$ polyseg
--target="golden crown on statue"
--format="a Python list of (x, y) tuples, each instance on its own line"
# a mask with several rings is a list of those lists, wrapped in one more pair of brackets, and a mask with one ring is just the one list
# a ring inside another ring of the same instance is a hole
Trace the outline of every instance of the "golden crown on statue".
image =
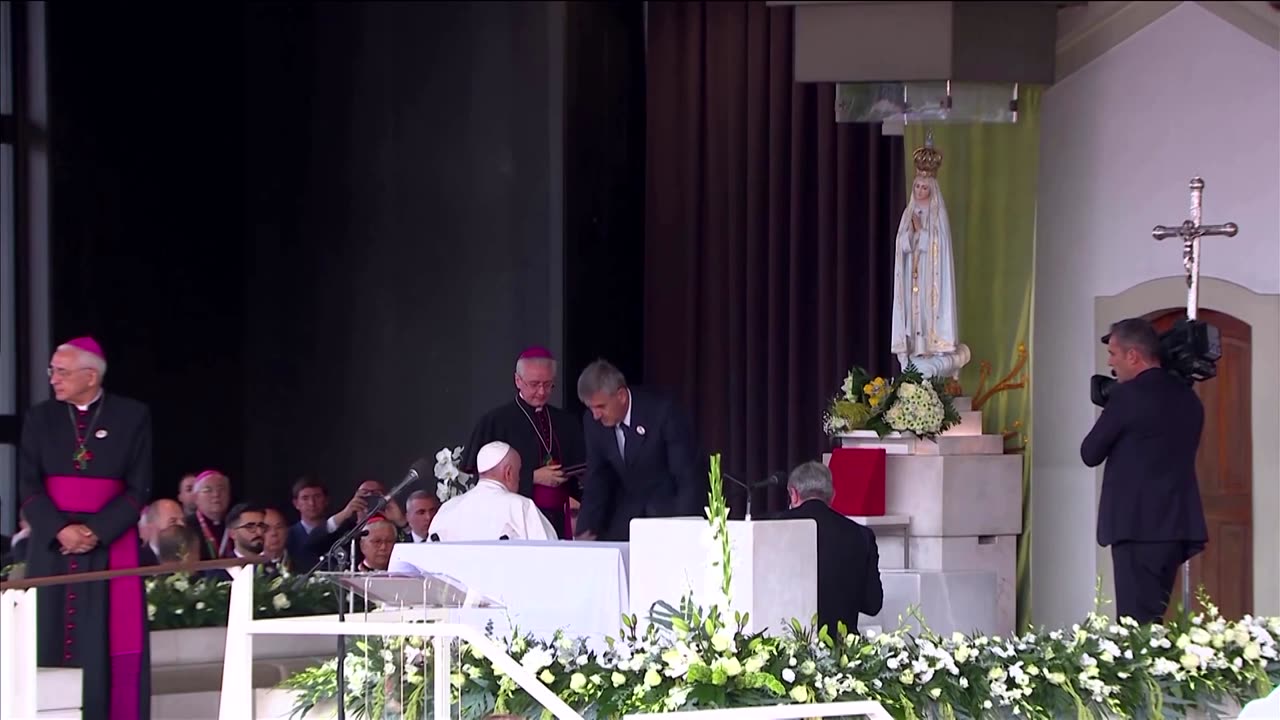
[(932, 136), (926, 140), (925, 146), (917, 149), (913, 152), (913, 160), (918, 176), (929, 177), (935, 177), (942, 163), (942, 153), (932, 147)]

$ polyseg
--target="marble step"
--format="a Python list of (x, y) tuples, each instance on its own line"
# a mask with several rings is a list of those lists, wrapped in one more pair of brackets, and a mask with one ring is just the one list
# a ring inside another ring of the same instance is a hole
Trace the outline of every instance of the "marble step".
[[(152, 696), (151, 715), (153, 720), (210, 720), (219, 716), (220, 700), (220, 689), (212, 691), (159, 695)], [(296, 701), (297, 692), (275, 688), (255, 688), (254, 720), (289, 720), (294, 717), (293, 708)], [(307, 720), (329, 720), (336, 717), (335, 707), (322, 706), (306, 714)], [(78, 714), (74, 717), (79, 720)]]
[(913, 436), (893, 433), (882, 438), (876, 436), (875, 431), (856, 431), (836, 436), (842, 448), (877, 448), (884, 449), (888, 455), (923, 455), (928, 456), (951, 455), (999, 455), (1004, 453), (1004, 439), (1001, 435), (965, 434), (954, 435), (949, 431), (933, 440), (920, 439)]
[(966, 571), (988, 571), (996, 574), (995, 604), (996, 608), (995, 624), (1001, 633), (1008, 633), (1014, 628), (1016, 617), (1016, 558), (1018, 537), (1014, 535), (997, 536), (945, 537), (903, 537), (900, 533), (876, 531), (880, 570), (887, 571), (904, 569), (904, 551), (909, 549), (908, 557), (911, 570)]
[(961, 423), (948, 429), (943, 435), (945, 437), (983, 435), (983, 420), (981, 411), (966, 410), (960, 412), (961, 419)]
[[(82, 706), (82, 671), (78, 668), (66, 668), (38, 667), (36, 694), (36, 709), (42, 719), (46, 713), (71, 713), (65, 717), (79, 718)], [(52, 714), (47, 717), (62, 717), (64, 714)]]
[(943, 537), (1016, 535), (1022, 532), (1022, 479), (1023, 455), (888, 455), (886, 465), (886, 515), (909, 515), (911, 519), (910, 536)]

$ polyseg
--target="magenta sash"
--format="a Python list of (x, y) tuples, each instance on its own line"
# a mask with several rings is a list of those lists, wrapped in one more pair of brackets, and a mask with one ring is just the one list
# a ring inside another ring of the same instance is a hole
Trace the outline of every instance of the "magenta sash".
[[(143, 626), (145, 609), (144, 586), (140, 576), (109, 580), (109, 591), (110, 719), (115, 720), (130, 720), (139, 717), (141, 663), (145, 630)], [(119, 479), (67, 476), (54, 476), (46, 479), (46, 491), (59, 510), (71, 513), (96, 513), (125, 491), (125, 483)], [(123, 533), (109, 547), (109, 569), (113, 570), (139, 567), (138, 554), (139, 541), (135, 525)]]
[(571, 494), (562, 486), (553, 487), (535, 484), (533, 488), (533, 501), (539, 509), (556, 510), (563, 512), (563, 527), (560, 532), (563, 539), (569, 540), (573, 538), (569, 501)]

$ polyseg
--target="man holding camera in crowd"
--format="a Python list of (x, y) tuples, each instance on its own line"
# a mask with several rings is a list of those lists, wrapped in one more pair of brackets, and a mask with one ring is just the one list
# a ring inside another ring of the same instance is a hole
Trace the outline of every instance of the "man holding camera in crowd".
[(1206, 524), (1195, 470), (1196, 457), (1204, 421), (1203, 405), (1190, 386), (1162, 368), (1160, 339), (1151, 324), (1142, 319), (1129, 319), (1113, 324), (1107, 338), (1109, 364), (1118, 382), (1111, 390), (1104, 409), (1081, 446), (1081, 458), (1090, 468), (1106, 462), (1098, 512), (1097, 539), (1100, 546), (1110, 546), (1113, 558), (1117, 616), (1129, 616), (1140, 623), (1158, 622), (1164, 617), (1179, 565), (1203, 550), (1207, 540)]

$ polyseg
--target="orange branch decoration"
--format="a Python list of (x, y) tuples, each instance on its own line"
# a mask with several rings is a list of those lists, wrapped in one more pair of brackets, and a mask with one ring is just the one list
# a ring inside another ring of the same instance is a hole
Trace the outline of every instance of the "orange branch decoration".
[(983, 360), (980, 364), (980, 378), (978, 388), (972, 401), (972, 408), (979, 411), (990, 398), (999, 393), (1026, 387), (1027, 378), (1024, 373), (1014, 382), (1014, 378), (1023, 372), (1027, 359), (1027, 351), (1024, 343), (1019, 343), (1017, 350), (1018, 358), (1012, 370), (1002, 378), (989, 390), (985, 390), (986, 384), (991, 374), (991, 362)]
[[(1025, 452), (1027, 439), (1025, 435), (1020, 432), (1022, 425), (1022, 420), (1015, 420), (1011, 426), (1005, 428), (1001, 433), (1003, 441), (1006, 445), (1005, 450), (1006, 454), (1015, 454)], [(1022, 444), (1010, 447), (1006, 444), (1013, 439), (1019, 439)]]

